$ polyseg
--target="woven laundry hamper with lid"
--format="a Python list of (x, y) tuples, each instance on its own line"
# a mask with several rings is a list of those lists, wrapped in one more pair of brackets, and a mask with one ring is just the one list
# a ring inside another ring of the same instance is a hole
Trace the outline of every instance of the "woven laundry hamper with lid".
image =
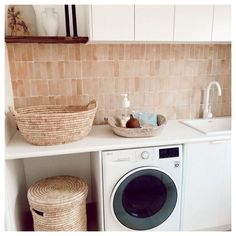
[(35, 231), (87, 231), (86, 201), (88, 193), (88, 188), (87, 184), (77, 177), (71, 176), (53, 176), (39, 181), (34, 184), (28, 189), (28, 193), (27, 195), (32, 215), (33, 216), (34, 228)]

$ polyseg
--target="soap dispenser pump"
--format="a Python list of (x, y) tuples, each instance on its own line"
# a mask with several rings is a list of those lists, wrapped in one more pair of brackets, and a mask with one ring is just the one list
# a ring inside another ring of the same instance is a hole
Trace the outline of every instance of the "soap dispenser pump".
[(126, 127), (126, 124), (130, 117), (129, 116), (129, 112), (130, 102), (128, 98), (128, 94), (126, 93), (120, 95), (123, 97), (122, 104), (122, 110), (121, 123), (122, 127)]

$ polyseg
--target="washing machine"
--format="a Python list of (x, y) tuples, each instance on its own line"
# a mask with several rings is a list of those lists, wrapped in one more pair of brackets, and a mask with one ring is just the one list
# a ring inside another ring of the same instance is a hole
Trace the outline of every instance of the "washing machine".
[(102, 156), (103, 162), (103, 188), (104, 222), (104, 231), (150, 230), (163, 231), (180, 231), (180, 213), (181, 193), (182, 171), (182, 145), (173, 145), (171, 146), (163, 146), (143, 148), (120, 150), (104, 151)]

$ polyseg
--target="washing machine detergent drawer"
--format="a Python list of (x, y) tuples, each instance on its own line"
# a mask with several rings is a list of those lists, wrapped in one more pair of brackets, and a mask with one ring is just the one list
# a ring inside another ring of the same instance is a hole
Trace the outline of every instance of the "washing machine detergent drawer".
[(104, 203), (104, 212), (105, 230), (111, 231), (116, 230), (155, 230), (178, 231), (180, 228), (180, 208), (182, 173), (182, 145), (174, 145), (172, 146), (156, 147), (132, 149), (112, 151), (103, 152), (103, 169)]

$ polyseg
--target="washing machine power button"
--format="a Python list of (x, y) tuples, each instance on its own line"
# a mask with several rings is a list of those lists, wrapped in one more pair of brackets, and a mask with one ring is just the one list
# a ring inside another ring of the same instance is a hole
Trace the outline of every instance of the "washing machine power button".
[(141, 158), (144, 159), (149, 159), (149, 157), (150, 157), (148, 152), (147, 151), (143, 151), (141, 154)]

